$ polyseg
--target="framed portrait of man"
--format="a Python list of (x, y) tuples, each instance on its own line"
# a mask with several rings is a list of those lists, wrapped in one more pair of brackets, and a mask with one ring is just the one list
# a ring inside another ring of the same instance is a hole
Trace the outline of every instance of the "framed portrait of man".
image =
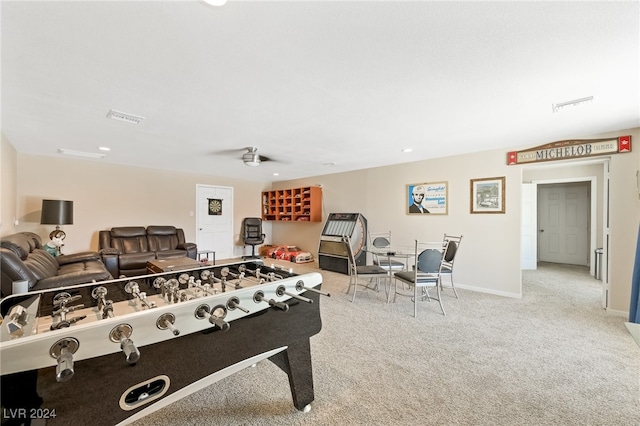
[(406, 185), (406, 213), (410, 215), (433, 214), (448, 214), (447, 194), (448, 182), (433, 182), (431, 183), (423, 183)]

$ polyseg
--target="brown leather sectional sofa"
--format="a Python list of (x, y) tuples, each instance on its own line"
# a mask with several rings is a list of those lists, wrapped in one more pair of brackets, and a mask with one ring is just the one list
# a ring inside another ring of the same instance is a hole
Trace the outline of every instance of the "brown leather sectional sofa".
[(116, 278), (124, 275), (129, 277), (147, 274), (147, 262), (151, 260), (186, 257), (197, 259), (197, 247), (195, 243), (185, 242), (184, 230), (170, 226), (130, 226), (128, 227), (116, 227), (99, 232), (99, 247), (103, 262), (111, 274)]
[(113, 278), (102, 262), (99, 253), (92, 251), (88, 251), (63, 255), (55, 257), (42, 248), (42, 242), (40, 236), (31, 232), (22, 232), (0, 237), (0, 250), (1, 288), (2, 298), (12, 294), (12, 285), (14, 281), (26, 280), (30, 290), (40, 290), (87, 283), (94, 281), (100, 281), (109, 280)]

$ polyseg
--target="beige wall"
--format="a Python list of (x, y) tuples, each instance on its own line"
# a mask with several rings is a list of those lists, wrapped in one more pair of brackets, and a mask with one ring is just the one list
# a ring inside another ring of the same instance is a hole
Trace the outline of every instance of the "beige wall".
[(33, 231), (46, 238), (53, 227), (49, 225), (39, 225), (42, 198), (74, 200), (74, 224), (62, 226), (67, 234), (64, 251), (71, 252), (90, 249), (98, 250), (98, 231), (116, 226), (173, 225), (184, 229), (187, 240), (196, 242), (196, 184), (227, 186), (234, 188), (234, 221), (236, 252), (241, 255), (244, 249), (239, 241), (242, 219), (247, 216), (254, 216), (259, 213), (260, 192), (268, 188), (268, 184), (206, 175), (191, 174), (107, 164), (96, 161), (18, 154), (18, 213), (20, 221), (17, 231)]
[(17, 154), (15, 149), (8, 141), (3, 134), (1, 134), (0, 151), (0, 177), (1, 181), (0, 188), (0, 235), (10, 234), (15, 232), (15, 227), (14, 222), (17, 217), (16, 203), (17, 201)]
[[(496, 294), (519, 297), (521, 293), (519, 253), (520, 218), (520, 168), (506, 165), (506, 154), (504, 150), (497, 150), (370, 169), (354, 172), (327, 175), (277, 184), (275, 188), (319, 184), (323, 186), (325, 215), (334, 212), (362, 213), (366, 217), (370, 232), (391, 231), (393, 243), (400, 245), (412, 245), (415, 239), (430, 241), (441, 241), (444, 233), (465, 235), (457, 258), (456, 281), (460, 286)], [(406, 184), (448, 181), (448, 215), (406, 215)], [(506, 214), (470, 214), (470, 179), (506, 176)], [(273, 225), (276, 243), (296, 244), (316, 254), (322, 228), (321, 224), (313, 225), (313, 238), (303, 242), (308, 232), (301, 233), (308, 224), (300, 223), (278, 223)]]
[[(358, 212), (367, 217), (370, 231), (392, 230), (395, 244), (411, 244), (414, 239), (439, 240), (444, 232), (465, 235), (457, 262), (456, 279), (460, 286), (492, 293), (516, 297), (521, 296), (520, 245), (520, 198), (523, 166), (505, 166), (506, 149), (483, 152), (344, 173), (338, 173), (273, 184), (274, 189), (311, 185), (323, 185), (323, 217), (332, 212)], [(260, 191), (271, 189), (271, 185), (212, 176), (179, 173), (104, 164), (100, 162), (17, 154), (16, 212), (20, 223), (16, 231), (32, 230), (46, 237), (50, 228), (38, 224), (42, 198), (72, 199), (75, 203), (75, 224), (65, 228), (68, 235), (66, 248), (69, 252), (97, 248), (97, 231), (120, 225), (172, 224), (184, 228), (189, 240), (195, 241), (195, 218), (188, 213), (195, 210), (195, 184), (230, 186), (234, 188), (235, 230), (239, 234), (242, 217), (260, 215)], [(640, 148), (631, 153), (611, 155), (611, 191), (610, 310), (625, 313), (629, 308), (630, 286), (640, 213), (640, 204), (635, 182), (635, 173), (640, 167)], [(449, 187), (449, 211), (447, 216), (408, 216), (405, 212), (406, 184), (447, 180)], [(470, 179), (506, 176), (506, 215), (469, 214)], [(316, 254), (323, 223), (265, 223), (269, 243), (295, 244)], [(10, 193), (5, 194), (5, 179), (12, 179), (11, 163), (5, 167), (3, 155), (3, 205), (12, 203)], [(590, 138), (615, 135), (632, 134), (634, 142), (640, 141), (640, 128), (606, 135), (584, 136)], [(3, 206), (2, 222), (13, 219)], [(10, 233), (3, 225), (2, 234)], [(56, 174), (52, 170), (65, 171)]]
[[(444, 232), (464, 235), (459, 256), (456, 260), (456, 281), (463, 287), (492, 293), (518, 297), (521, 293), (520, 248), (521, 183), (525, 174), (528, 179), (547, 179), (553, 174), (556, 178), (597, 174), (599, 193), (602, 193), (602, 172), (590, 167), (583, 167), (573, 170), (568, 167), (551, 173), (520, 166), (505, 166), (507, 150), (496, 150), (393, 166), (374, 168), (362, 171), (327, 175), (274, 184), (275, 189), (319, 184), (323, 186), (325, 219), (328, 212), (358, 212), (366, 216), (370, 231), (392, 231), (393, 244), (410, 244), (414, 239), (439, 240)], [(612, 155), (610, 159), (611, 175), (610, 203), (611, 219), (610, 276), (609, 311), (625, 315), (629, 309), (631, 279), (640, 214), (640, 203), (636, 187), (635, 173), (640, 167), (640, 147), (630, 153)], [(404, 208), (406, 184), (435, 181), (446, 180), (449, 184), (449, 212), (447, 216), (407, 216)], [(506, 215), (469, 214), (470, 179), (506, 175)], [(295, 244), (316, 254), (323, 224), (285, 223), (273, 223), (274, 242), (280, 244)], [(640, 141), (640, 128), (604, 134), (587, 136), (583, 138), (609, 137), (630, 134), (637, 145)], [(513, 149), (532, 148), (527, 146)]]

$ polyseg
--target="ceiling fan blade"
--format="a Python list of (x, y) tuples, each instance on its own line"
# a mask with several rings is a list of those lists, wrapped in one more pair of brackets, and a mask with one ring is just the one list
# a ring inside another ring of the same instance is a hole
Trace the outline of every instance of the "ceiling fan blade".
[(223, 150), (219, 150), (209, 151), (214, 155), (235, 155), (233, 156), (240, 154), (244, 151), (246, 151), (246, 149), (221, 149)]

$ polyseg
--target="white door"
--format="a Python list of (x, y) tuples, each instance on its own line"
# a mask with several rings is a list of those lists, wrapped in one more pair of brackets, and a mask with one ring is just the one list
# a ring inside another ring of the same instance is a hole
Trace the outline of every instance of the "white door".
[(233, 257), (234, 250), (233, 233), (233, 188), (203, 185), (196, 185), (197, 237), (198, 251), (209, 250), (214, 250), (216, 261), (220, 259), (228, 259)]
[(538, 200), (538, 223), (539, 231), (538, 238), (539, 244), (538, 248), (540, 261), (581, 265), (588, 265), (588, 258), (589, 248), (588, 239), (589, 231), (588, 227), (589, 219), (589, 185), (583, 182), (578, 183), (545, 185), (539, 185)]
[(537, 223), (536, 209), (537, 199), (536, 201), (537, 192), (536, 194), (537, 184), (523, 183), (521, 193), (522, 194), (521, 203), (521, 270), (533, 270), (537, 269)]

